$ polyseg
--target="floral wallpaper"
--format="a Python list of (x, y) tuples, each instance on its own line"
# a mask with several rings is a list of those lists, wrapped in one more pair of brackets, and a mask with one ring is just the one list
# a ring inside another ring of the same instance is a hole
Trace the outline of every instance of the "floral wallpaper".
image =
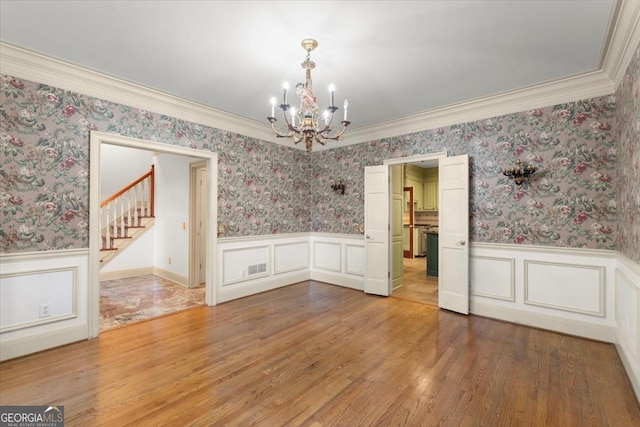
[[(317, 183), (312, 186), (315, 204), (312, 214), (311, 224), (314, 231), (353, 232), (354, 226), (363, 222), (363, 166), (382, 164), (384, 159), (445, 151), (450, 155), (470, 154), (470, 240), (477, 242), (505, 243), (615, 249), (616, 213), (616, 146), (613, 131), (615, 124), (615, 102), (612, 96), (585, 100), (478, 121), (455, 125), (312, 154), (312, 165)], [(517, 158), (536, 165), (539, 169), (529, 183), (518, 188), (500, 172), (502, 168), (512, 166)], [(347, 192), (341, 197), (326, 192), (328, 185), (320, 177), (346, 178)], [(355, 218), (349, 215), (354, 206), (358, 206)]]
[(0, 75), (0, 213), (0, 250), (6, 253), (88, 247), (89, 147), (89, 131), (97, 130), (137, 138), (211, 151), (219, 153), (218, 221), (225, 226), (226, 235), (254, 235), (308, 231), (310, 214), (308, 165), (309, 159), (305, 152), (204, 126), (5, 75)]
[(618, 212), (617, 249), (635, 262), (640, 264), (640, 104), (640, 46), (639, 44), (616, 93), (617, 113), (616, 139), (618, 143), (618, 152), (616, 168), (618, 172), (618, 178), (616, 182), (616, 188), (618, 204)]
[[(382, 163), (386, 159), (448, 150), (449, 155), (470, 154), (470, 235), (472, 241), (609, 249), (619, 249), (638, 262), (638, 185), (622, 185), (638, 175), (638, 139), (636, 130), (638, 114), (638, 57), (637, 53), (623, 84), (615, 95), (553, 106), (312, 153), (294, 149), (4, 75), (0, 75), (0, 133), (2, 152), (0, 159), (1, 251), (10, 252), (88, 247), (88, 136), (91, 129), (219, 153), (219, 224), (224, 226), (226, 236), (244, 236), (310, 231), (359, 234), (363, 223), (363, 167)], [(530, 183), (518, 188), (499, 171), (514, 164), (517, 157), (540, 167)], [(346, 195), (335, 194), (329, 185), (334, 178), (346, 181)]]

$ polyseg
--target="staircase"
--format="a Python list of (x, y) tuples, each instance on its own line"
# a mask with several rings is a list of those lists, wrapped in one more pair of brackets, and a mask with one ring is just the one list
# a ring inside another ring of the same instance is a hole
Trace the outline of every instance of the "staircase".
[(113, 259), (154, 224), (155, 219), (154, 208), (154, 166), (152, 165), (149, 171), (100, 203), (100, 227), (101, 233), (100, 266), (104, 266)]

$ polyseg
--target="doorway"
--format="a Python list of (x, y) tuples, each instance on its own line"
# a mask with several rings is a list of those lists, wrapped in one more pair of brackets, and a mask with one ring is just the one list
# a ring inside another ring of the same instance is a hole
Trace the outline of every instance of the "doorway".
[[(395, 276), (392, 294), (395, 297), (433, 306), (438, 307), (438, 288), (437, 265), (437, 245), (427, 254), (427, 239), (432, 240), (433, 233), (437, 233), (438, 219), (438, 209), (436, 200), (438, 171), (437, 162), (411, 162), (405, 164), (392, 166), (391, 179), (401, 181), (398, 183), (392, 182), (392, 188), (402, 187), (403, 192), (402, 205), (402, 261), (393, 265), (402, 267), (399, 281)], [(435, 181), (436, 186), (424, 184), (427, 178), (430, 183)], [(399, 221), (398, 217), (391, 221)], [(435, 180), (430, 178), (435, 176)]]
[[(88, 299), (89, 339), (99, 336), (100, 296), (100, 282), (99, 271), (100, 243), (101, 239), (99, 215), (100, 193), (100, 149), (102, 144), (114, 145), (183, 156), (199, 159), (205, 163), (207, 172), (207, 183), (208, 193), (217, 189), (217, 154), (203, 151), (150, 141), (142, 140), (99, 132), (90, 132), (90, 191), (89, 214), (90, 219), (89, 242), (89, 276)], [(205, 288), (205, 301), (207, 305), (216, 305), (217, 297), (215, 286), (215, 258), (217, 231), (215, 227), (206, 227), (204, 264)], [(206, 201), (205, 216), (205, 224), (217, 224), (217, 198), (207, 194)]]
[[(365, 167), (364, 181), (365, 209), (364, 213), (365, 225), (365, 255), (367, 263), (364, 280), (364, 292), (385, 296), (392, 295), (397, 272), (401, 268), (395, 268), (397, 256), (393, 248), (397, 245), (396, 238), (398, 222), (397, 193), (402, 200), (402, 186), (390, 176), (394, 170), (391, 166), (424, 161), (438, 162), (438, 198), (441, 206), (438, 218), (438, 307), (467, 315), (469, 311), (469, 252), (468, 248), (469, 230), (469, 156), (466, 154), (448, 157), (445, 152), (384, 160), (383, 165)], [(379, 209), (384, 205), (388, 209)]]

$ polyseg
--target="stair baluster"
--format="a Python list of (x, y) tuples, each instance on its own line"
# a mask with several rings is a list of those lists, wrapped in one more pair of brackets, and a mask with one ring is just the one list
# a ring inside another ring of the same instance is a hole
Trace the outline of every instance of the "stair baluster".
[(154, 195), (146, 193), (154, 191), (154, 166), (152, 165), (149, 171), (108, 198), (100, 204), (99, 224), (102, 231), (102, 242), (101, 250), (106, 251), (116, 250), (119, 246), (114, 246), (114, 239), (127, 239), (131, 237), (128, 229), (143, 227), (142, 218), (154, 218)]

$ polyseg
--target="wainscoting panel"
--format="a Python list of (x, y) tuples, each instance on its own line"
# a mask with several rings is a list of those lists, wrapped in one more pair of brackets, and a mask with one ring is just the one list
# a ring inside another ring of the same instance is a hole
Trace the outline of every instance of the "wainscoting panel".
[(274, 274), (278, 274), (307, 269), (309, 265), (309, 245), (308, 241), (274, 244)]
[(470, 255), (470, 309), (471, 313), (608, 342), (614, 342), (616, 334), (614, 312), (614, 289), (616, 256), (614, 251), (518, 245), (472, 243)]
[(313, 242), (313, 254), (314, 252), (313, 265), (314, 269), (321, 270), (325, 270), (335, 272), (342, 272), (342, 252), (341, 254), (342, 245), (338, 242), (317, 241), (317, 240)]
[(311, 256), (312, 260), (310, 274), (311, 279), (364, 291), (365, 252), (364, 247), (364, 239), (362, 235), (345, 235), (317, 233), (312, 233), (311, 238), (312, 251)]
[(309, 234), (296, 234), (225, 238), (220, 238), (217, 242), (218, 269), (217, 286), (217, 292), (218, 302), (223, 302), (288, 285), (309, 279)]
[(89, 252), (87, 248), (74, 250), (49, 251), (0, 255), (0, 261), (2, 268), (0, 279), (0, 360), (4, 360), (88, 338), (88, 272)]
[(38, 271), (17, 272), (12, 274), (0, 274), (0, 333), (76, 317), (77, 309), (76, 293), (77, 285), (77, 267), (72, 267)]
[(364, 248), (362, 244), (358, 245), (348, 243), (344, 245), (345, 249), (345, 273), (360, 276), (364, 276)]
[(504, 258), (480, 256), (471, 256), (470, 267), (471, 295), (481, 296), (515, 302), (515, 260), (511, 258)]
[[(223, 279), (221, 285), (224, 287), (238, 282), (245, 281), (268, 275), (267, 267), (271, 262), (271, 245), (258, 245), (254, 246), (249, 246), (242, 248), (222, 249), (222, 267)], [(253, 269), (252, 266), (264, 265), (264, 269), (258, 273), (258, 268)]]
[(618, 263), (615, 276), (615, 315), (617, 327), (616, 333), (617, 337), (616, 344), (619, 354), (632, 383), (636, 396), (640, 402), (640, 265), (620, 254), (618, 258)]
[(604, 266), (580, 265), (524, 260), (524, 284), (525, 294), (524, 303), (561, 310), (603, 317), (605, 313), (604, 302)]

